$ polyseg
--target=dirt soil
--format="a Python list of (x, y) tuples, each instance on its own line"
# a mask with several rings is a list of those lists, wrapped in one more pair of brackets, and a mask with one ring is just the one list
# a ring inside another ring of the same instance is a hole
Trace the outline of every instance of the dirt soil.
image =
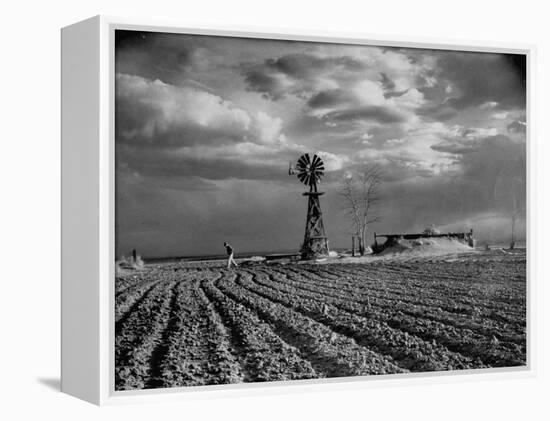
[(376, 259), (361, 263), (258, 265), (227, 270), (222, 262), (146, 264), (143, 269), (119, 274), (116, 279), (115, 378), (117, 390), (353, 376), (495, 367), (522, 366), (526, 364), (526, 251), (507, 253), (492, 251), (403, 259)]

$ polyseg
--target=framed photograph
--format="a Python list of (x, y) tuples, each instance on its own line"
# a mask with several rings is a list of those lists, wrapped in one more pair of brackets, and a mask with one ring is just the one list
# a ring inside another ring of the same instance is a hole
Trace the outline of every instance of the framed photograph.
[(181, 397), (200, 392), (226, 393), (273, 387), (288, 388), (383, 379), (406, 382), (409, 377), (444, 375), (503, 375), (530, 371), (529, 180), (530, 47), (437, 44), (403, 40), (189, 28), (98, 17), (62, 29), (63, 238), (62, 287), (62, 391), (99, 404), (157, 396)]

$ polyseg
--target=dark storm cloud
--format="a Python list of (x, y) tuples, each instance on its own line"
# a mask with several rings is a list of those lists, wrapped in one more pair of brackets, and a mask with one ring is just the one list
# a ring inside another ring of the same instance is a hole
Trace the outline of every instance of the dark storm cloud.
[(380, 73), (381, 81), (381, 82), (385, 90), (389, 91), (393, 91), (394, 90), (396, 85), (395, 84), (387, 75), (386, 73), (382, 72)]
[(482, 193), (481, 198), (475, 199), (481, 201), (486, 208), (491, 208), (500, 200), (506, 208), (512, 204), (511, 196), (514, 189), (512, 185), (519, 183), (521, 194), (523, 198), (522, 203), (525, 203), (526, 159), (526, 146), (524, 142), (517, 142), (504, 135), (496, 135), (472, 141), (465, 141), (461, 139), (442, 145), (435, 145), (431, 148), (458, 156), (456, 162), (460, 172), (460, 176), (463, 181), (474, 184)]
[(503, 135), (498, 135), (485, 138), (478, 141), (478, 146), (474, 154), (470, 154), (461, 158), (461, 164), (465, 176), (469, 179), (490, 181), (497, 177), (506, 174), (512, 177), (517, 177), (525, 179), (526, 146), (524, 142), (515, 142), (508, 137)]
[(246, 72), (245, 81), (249, 90), (260, 92), (264, 98), (268, 99), (277, 100), (287, 95), (287, 87), (281, 79), (266, 73), (260, 69), (252, 69)]
[(314, 86), (317, 78), (324, 74), (336, 71), (345, 72), (357, 72), (366, 67), (364, 63), (354, 58), (345, 56), (335, 57), (320, 57), (312, 54), (297, 53), (266, 60), (259, 64), (252, 65), (248, 64), (241, 66), (249, 90), (260, 92), (264, 97), (274, 100), (278, 100), (290, 94), (301, 96), (306, 92), (314, 91)]
[(465, 154), (475, 152), (478, 146), (469, 142), (465, 141), (455, 142), (445, 142), (445, 141), (438, 144), (432, 145), (430, 148), (436, 151), (441, 152), (452, 154)]
[[(440, 107), (447, 108), (447, 114), (454, 110), (458, 111), (468, 107), (494, 102), (498, 109), (524, 108), (526, 103), (526, 58), (522, 55), (514, 55), (483, 53), (445, 51), (433, 53), (437, 60), (437, 69), (434, 69), (433, 74), (437, 80), (437, 84), (420, 88), (419, 90), (424, 93), (427, 99), (440, 100), (438, 104), (430, 104), (422, 111), (426, 115), (433, 115), (440, 118)], [(445, 92), (448, 88), (451, 92)]]
[(402, 90), (395, 90), (396, 86), (395, 82), (389, 78), (387, 74), (381, 71), (380, 76), (381, 80), (380, 81), (382, 86), (384, 90), (384, 96), (387, 100), (389, 98), (402, 96), (408, 92), (408, 89)]
[(307, 105), (312, 108), (330, 108), (336, 106), (354, 103), (356, 102), (356, 98), (351, 92), (341, 89), (333, 89), (319, 92), (311, 97), (308, 101)]
[(345, 110), (330, 112), (324, 117), (329, 120), (344, 121), (374, 121), (387, 124), (405, 122), (405, 117), (397, 111), (388, 107), (378, 106), (364, 106)]
[(342, 56), (338, 57), (320, 57), (310, 54), (291, 54), (280, 57), (276, 59), (267, 59), (264, 65), (268, 68), (275, 69), (289, 76), (299, 79), (305, 79), (338, 67), (344, 70), (358, 71), (364, 68), (364, 63), (351, 57)]
[(116, 30), (115, 35), (115, 66), (116, 72), (140, 76), (154, 80), (159, 79), (166, 82), (172, 82), (179, 78), (189, 70), (192, 65), (197, 46), (202, 37), (187, 37), (183, 39), (180, 34), (160, 33), (154, 33), (142, 31), (124, 31)]

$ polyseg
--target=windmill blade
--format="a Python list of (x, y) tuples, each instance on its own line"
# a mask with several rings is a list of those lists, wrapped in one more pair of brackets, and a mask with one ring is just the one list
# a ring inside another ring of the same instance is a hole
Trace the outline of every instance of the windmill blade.
[(298, 177), (301, 182), (306, 183), (305, 180), (307, 176), (307, 174), (302, 172), (298, 174)]
[(302, 155), (298, 160), (297, 166), (301, 168), (305, 168), (307, 165), (306, 158), (305, 160), (305, 155)]
[(323, 161), (318, 157), (316, 157), (317, 159), (313, 161), (312, 166), (313, 168), (317, 168), (323, 166)]
[(306, 185), (310, 184), (309, 183), (310, 177), (308, 174), (304, 174), (302, 178), (301, 177), (301, 182), (305, 184)]
[(315, 154), (313, 157), (312, 164), (314, 166), (316, 166), (321, 159)]
[(306, 165), (309, 165), (311, 162), (310, 158), (308, 153), (307, 153), (303, 156), (305, 157)]

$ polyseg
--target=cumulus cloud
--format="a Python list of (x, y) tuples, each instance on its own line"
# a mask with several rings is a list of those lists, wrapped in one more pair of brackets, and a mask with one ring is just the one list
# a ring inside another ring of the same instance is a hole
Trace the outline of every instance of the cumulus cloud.
[(197, 175), (206, 178), (218, 179), (229, 176), (247, 178), (278, 177), (290, 157), (303, 149), (288, 141), (282, 131), (284, 122), (278, 117), (273, 117), (262, 111), (251, 113), (218, 96), (194, 86), (176, 86), (135, 76), (119, 74), (116, 81), (116, 128), (118, 164), (129, 166), (142, 173), (159, 176)]
[(326, 171), (335, 171), (342, 170), (351, 160), (347, 155), (330, 153), (331, 152), (319, 151), (316, 153), (322, 158), (324, 165)]
[(391, 146), (400, 145), (404, 143), (405, 141), (405, 139), (387, 139), (385, 142), (386, 145)]
[(121, 142), (168, 144), (176, 145), (218, 140), (229, 141), (240, 141), (250, 128), (253, 119), (246, 111), (215, 95), (195, 88), (173, 86), (158, 80), (150, 80), (137, 76), (117, 74), (116, 81), (116, 128), (117, 140)]
[(492, 101), (488, 101), (483, 103), (478, 107), (481, 109), (490, 109), (495, 108), (498, 104), (498, 102)]
[(499, 120), (503, 120), (507, 118), (508, 114), (508, 112), (504, 111), (505, 112), (494, 113), (492, 116), (492, 118)]

